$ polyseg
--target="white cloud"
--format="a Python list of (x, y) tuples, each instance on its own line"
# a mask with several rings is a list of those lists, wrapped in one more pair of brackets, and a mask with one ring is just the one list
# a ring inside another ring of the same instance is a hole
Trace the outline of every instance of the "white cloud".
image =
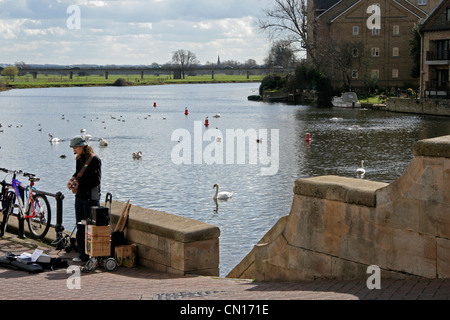
[[(164, 63), (170, 61), (172, 52), (179, 49), (186, 49), (195, 52), (202, 63), (216, 60), (219, 53), (222, 60), (234, 60), (242, 62), (251, 58), (262, 64), (269, 45), (265, 36), (258, 32), (256, 17), (271, 0), (226, 0), (220, 1), (198, 0), (55, 0), (0, 0), (0, 38), (2, 42), (0, 49), (0, 63), (12, 63), (17, 60), (29, 63), (48, 63), (71, 64), (75, 63), (128, 64)], [(81, 14), (81, 29), (69, 30), (65, 24), (70, 15), (66, 11), (69, 5), (79, 5)], [(64, 54), (53, 54), (58, 46), (64, 49)], [(26, 53), (22, 49), (29, 44)]]

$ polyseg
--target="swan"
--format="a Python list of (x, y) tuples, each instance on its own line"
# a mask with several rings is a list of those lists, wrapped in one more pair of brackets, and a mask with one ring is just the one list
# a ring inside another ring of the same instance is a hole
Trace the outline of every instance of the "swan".
[(232, 192), (227, 192), (223, 191), (219, 193), (219, 188), (218, 184), (214, 184), (213, 188), (216, 188), (216, 191), (214, 196), (213, 199), (217, 200), (217, 199), (221, 200), (225, 200), (231, 198), (233, 194)]
[(61, 141), (61, 139), (57, 138), (56, 138), (51, 134), (49, 133), (50, 140), (48, 140), (52, 143), (57, 143)]
[(104, 146), (104, 147), (108, 146), (108, 141), (102, 138), (99, 138), (99, 142), (100, 146)]
[(87, 134), (87, 135), (85, 134), (86, 130), (87, 129), (81, 129), (80, 131), (81, 135), (86, 141), (90, 141), (92, 137), (91, 135)]
[(364, 164), (364, 160), (361, 160), (361, 167), (357, 169), (357, 173), (361, 175), (364, 175), (365, 173)]
[(213, 117), (218, 118), (222, 117), (221, 116), (220, 113), (215, 114)]
[(141, 159), (142, 157), (142, 152), (140, 151), (136, 152), (133, 152), (133, 159)]

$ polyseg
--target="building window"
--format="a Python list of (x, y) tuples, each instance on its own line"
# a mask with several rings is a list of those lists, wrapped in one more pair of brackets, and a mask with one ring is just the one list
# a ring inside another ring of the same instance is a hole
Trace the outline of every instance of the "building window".
[(393, 35), (399, 35), (400, 31), (399, 33), (399, 27), (400, 29), (399, 25), (394, 25), (393, 28)]
[(379, 28), (375, 28), (375, 26), (372, 30), (372, 35), (380, 35), (380, 29)]
[(426, 5), (427, 3), (427, 1), (425, 0), (418, 0), (418, 5)]
[(398, 69), (393, 69), (392, 72), (392, 78), (398, 78)]
[(446, 20), (449, 21), (450, 21), (450, 8), (447, 8), (446, 11)]
[(399, 48), (398, 47), (394, 47), (393, 50), (393, 55), (394, 57), (398, 57), (399, 55)]
[(357, 26), (353, 26), (353, 35), (355, 36), (359, 35), (359, 27)]
[(372, 79), (378, 79), (379, 77), (379, 71), (378, 69), (375, 69), (371, 70), (371, 75)]
[(358, 78), (358, 70), (352, 70), (352, 78)]
[(375, 57), (379, 57), (379, 48), (372, 48), (372, 56)]
[(358, 57), (358, 49), (357, 48), (353, 48), (352, 52), (352, 56), (354, 57)]

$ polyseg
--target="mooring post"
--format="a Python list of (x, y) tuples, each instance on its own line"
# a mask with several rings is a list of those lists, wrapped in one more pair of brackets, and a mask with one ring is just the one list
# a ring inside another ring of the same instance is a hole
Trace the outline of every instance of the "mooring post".
[(57, 242), (57, 249), (62, 249), (63, 245), (62, 241), (60, 241), (62, 236), (62, 232), (64, 231), (64, 226), (62, 225), (63, 221), (63, 202), (64, 196), (61, 192), (57, 192), (55, 195), (56, 203), (56, 218), (55, 231), (57, 235), (56, 244)]

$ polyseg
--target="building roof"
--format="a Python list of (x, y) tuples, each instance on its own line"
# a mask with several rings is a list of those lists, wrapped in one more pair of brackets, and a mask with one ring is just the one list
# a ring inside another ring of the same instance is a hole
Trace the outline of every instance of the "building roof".
[(423, 22), (419, 27), (419, 30), (422, 32), (449, 30), (450, 30), (450, 21), (447, 21), (446, 12), (447, 9), (450, 9), (450, 0), (443, 0), (430, 14)]
[[(341, 16), (353, 8), (358, 5), (369, 4), (373, 4), (369, 1), (359, 0), (340, 0), (338, 1), (326, 1), (330, 6), (320, 14), (317, 18), (324, 21), (328, 23), (332, 23)], [(427, 13), (414, 4), (407, 0), (390, 0), (394, 3), (407, 12), (415, 16), (419, 19), (424, 19), (427, 15)]]

